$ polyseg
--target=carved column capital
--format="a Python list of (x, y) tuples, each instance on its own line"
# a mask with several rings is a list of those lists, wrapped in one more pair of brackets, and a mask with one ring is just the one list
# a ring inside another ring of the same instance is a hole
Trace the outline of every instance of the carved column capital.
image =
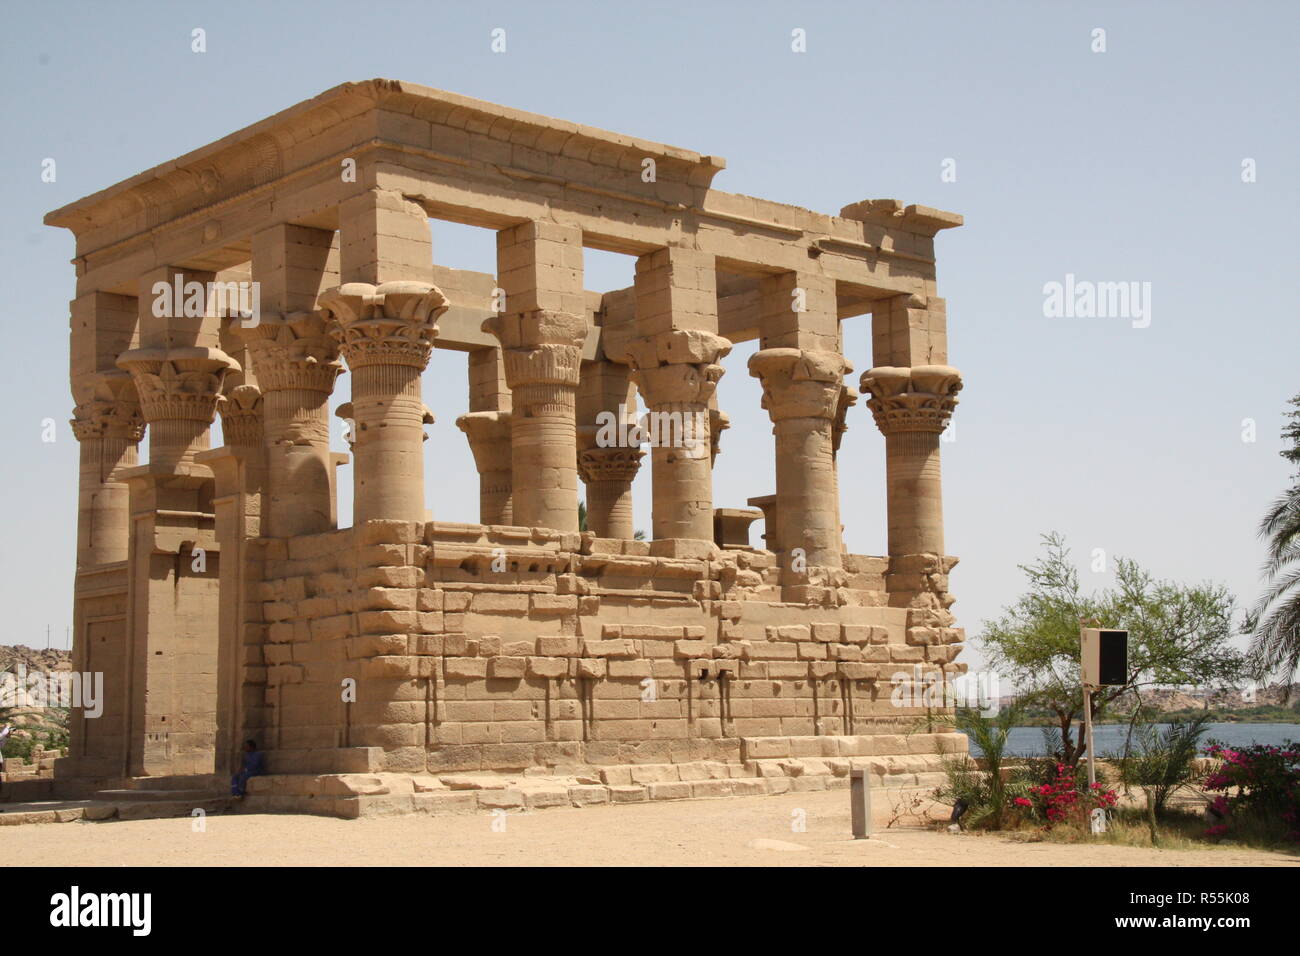
[(774, 422), (798, 418), (815, 418), (832, 420), (836, 415), (843, 385), (843, 376), (849, 366), (841, 354), (835, 352), (788, 348), (772, 348), (759, 351), (751, 356), (748, 366), (751, 375), (760, 379), (763, 386), (762, 406)]
[(73, 389), (76, 403), (70, 424), (78, 441), (96, 438), (118, 438), (135, 445), (143, 438), (145, 423), (141, 412), (139, 398), (130, 375), (124, 371), (105, 371), (88, 376)]
[(715, 463), (720, 449), (720, 434), (731, 427), (729, 415), (719, 409), (711, 408), (709, 412), (710, 443), (711, 463)]
[(296, 312), (291, 314), (263, 315), (258, 325), (250, 327), (235, 326), (246, 341), (260, 388), (265, 392), (298, 389), (330, 393), (342, 368), (339, 343), (330, 333), (330, 323), (321, 312)]
[(848, 430), (847, 421), (847, 415), (849, 408), (856, 404), (860, 397), (859, 391), (845, 384), (841, 389), (832, 428), (832, 442), (833, 452), (838, 453), (844, 433)]
[(427, 365), (437, 333), (436, 320), (450, 305), (446, 297), (435, 285), (414, 281), (391, 281), (376, 285), (358, 282), (346, 283), (321, 295), (319, 300), (320, 308), (328, 317), (329, 334), (339, 343), (339, 348), (351, 369), (377, 365), (404, 365), (422, 369)]
[(463, 414), (456, 419), (456, 426), (466, 434), (479, 474), (499, 471), (509, 471), (511, 466), (510, 455), (510, 425), (511, 413), (502, 411), (483, 411)]
[(578, 471), (584, 482), (588, 484), (605, 481), (619, 481), (630, 482), (635, 479), (645, 453), (640, 447), (591, 447), (581, 450), (578, 455)]
[(226, 375), (241, 369), (235, 360), (218, 349), (198, 347), (167, 349), (136, 349), (123, 352), (116, 363), (132, 375), (145, 421), (151, 423), (168, 420), (183, 420), (211, 423)]
[(723, 337), (702, 330), (675, 330), (636, 339), (628, 344), (627, 352), (632, 377), (648, 406), (656, 407), (707, 403), (715, 393), (717, 384), (724, 372), (718, 361), (731, 351), (731, 343)]
[(878, 367), (865, 372), (861, 379), (862, 390), (872, 396), (867, 402), (882, 433), (890, 434), (905, 432), (943, 432), (957, 403), (956, 396), (963, 384), (959, 370), (948, 366), (916, 366), (911, 368), (891, 367)]
[(252, 448), (261, 447), (264, 425), (262, 391), (257, 387), (245, 384), (236, 387), (219, 399), (218, 408), (221, 415), (223, 435), (227, 444), (233, 447)]
[(549, 388), (574, 389), (579, 381), (582, 348), (588, 332), (588, 324), (584, 316), (550, 310), (534, 310), (526, 312), (492, 315), (482, 323), (482, 329), (497, 338), (501, 346), (506, 383), (512, 390), (537, 386), (523, 396), (525, 404), (548, 403)]

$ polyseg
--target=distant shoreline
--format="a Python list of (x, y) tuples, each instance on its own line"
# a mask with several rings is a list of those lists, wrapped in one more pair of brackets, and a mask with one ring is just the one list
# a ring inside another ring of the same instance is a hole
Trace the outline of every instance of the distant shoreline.
[[(1269, 707), (1248, 711), (1190, 711), (1186, 710), (1162, 712), (1152, 715), (1155, 723), (1166, 723), (1172, 720), (1188, 720), (1202, 713), (1209, 713), (1209, 723), (1275, 724), (1288, 724), (1300, 726), (1300, 714), (1293, 710)], [(1059, 727), (1059, 721), (1053, 716), (1021, 716), (1017, 725), (1029, 727)], [(1094, 720), (1094, 725), (1125, 725), (1131, 722), (1131, 715), (1105, 715)], [(1076, 718), (1071, 724), (1079, 723), (1082, 718)]]

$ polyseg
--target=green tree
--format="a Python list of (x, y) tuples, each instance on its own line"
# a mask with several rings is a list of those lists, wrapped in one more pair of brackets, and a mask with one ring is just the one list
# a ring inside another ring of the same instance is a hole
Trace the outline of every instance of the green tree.
[(1249, 653), (1252, 674), (1261, 681), (1280, 671), (1285, 684), (1284, 701), (1290, 698), (1292, 677), (1300, 666), (1300, 394), (1289, 401), (1296, 408), (1284, 416), (1289, 420), (1281, 433), (1286, 446), (1280, 454), (1298, 468), (1292, 487), (1276, 500), (1261, 522), (1258, 533), (1268, 541), (1268, 551), (1264, 569), (1267, 585), (1247, 619), (1245, 627), (1252, 637)]
[(1093, 719), (1097, 719), (1109, 704), (1127, 694), (1140, 701), (1143, 689), (1168, 685), (1224, 686), (1238, 681), (1244, 672), (1244, 657), (1229, 645), (1236, 599), (1222, 586), (1208, 583), (1190, 586), (1158, 580), (1130, 559), (1117, 559), (1114, 585), (1089, 595), (1083, 592), (1063, 538), (1054, 533), (1043, 536), (1044, 554), (1033, 564), (1020, 566), (1028, 581), (1028, 591), (994, 620), (984, 622), (980, 641), (990, 668), (1019, 689), (1028, 705), (1043, 707), (1055, 716), (1061, 737), (1061, 761), (1073, 767), (1086, 752), (1082, 738), (1083, 699), (1080, 670), (1079, 632), (1081, 620), (1094, 619), (1129, 632), (1128, 669), (1124, 685), (1103, 688), (1091, 695)]

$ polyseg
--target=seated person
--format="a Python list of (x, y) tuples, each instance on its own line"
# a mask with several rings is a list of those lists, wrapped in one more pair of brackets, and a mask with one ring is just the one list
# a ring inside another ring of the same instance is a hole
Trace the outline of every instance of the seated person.
[(265, 763), (264, 754), (258, 750), (254, 740), (250, 739), (244, 742), (241, 770), (232, 777), (231, 786), (232, 796), (241, 797), (246, 796), (247, 782), (250, 777), (265, 774)]

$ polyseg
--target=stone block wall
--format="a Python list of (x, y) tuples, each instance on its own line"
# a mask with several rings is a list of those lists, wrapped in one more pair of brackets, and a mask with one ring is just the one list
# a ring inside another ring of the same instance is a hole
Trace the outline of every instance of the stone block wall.
[(259, 687), (267, 706), (248, 729), (302, 771), (327, 772), (342, 768), (340, 754), (360, 748), (383, 754), (378, 767), (368, 758), (363, 768), (398, 772), (519, 771), (524, 769), (744, 759), (741, 742), (748, 739), (905, 732), (925, 710), (893, 706), (891, 679), (899, 671), (956, 669), (950, 662), (960, 630), (935, 629), (932, 643), (913, 644), (915, 609), (886, 605), (885, 559), (849, 556), (841, 605), (780, 604), (775, 555), (764, 551), (721, 549), (700, 541), (626, 541), (516, 527), (373, 521), (352, 529), (258, 543), (264, 577), (249, 625), (245, 685)]

